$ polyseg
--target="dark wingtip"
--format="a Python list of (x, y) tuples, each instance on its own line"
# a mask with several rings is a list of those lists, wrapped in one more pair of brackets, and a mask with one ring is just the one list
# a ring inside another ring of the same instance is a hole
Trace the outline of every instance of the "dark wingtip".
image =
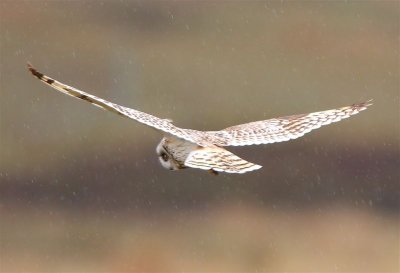
[(32, 73), (33, 70), (35, 70), (30, 62), (27, 62), (27, 66), (28, 70)]
[(27, 62), (27, 67), (30, 72), (36, 77), (41, 80), (42, 80), (42, 79), (44, 75), (36, 70), (31, 64), (32, 63)]
[(360, 103), (356, 103), (352, 105), (352, 109), (353, 108), (358, 110), (358, 112), (362, 111), (366, 109), (370, 106), (373, 105), (373, 101), (371, 98), (370, 100)]

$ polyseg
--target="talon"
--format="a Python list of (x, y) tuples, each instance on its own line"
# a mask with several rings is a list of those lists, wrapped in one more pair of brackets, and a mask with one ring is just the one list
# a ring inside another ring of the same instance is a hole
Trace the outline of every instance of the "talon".
[(208, 172), (213, 175), (216, 176), (219, 174), (218, 172), (212, 169), (209, 169)]

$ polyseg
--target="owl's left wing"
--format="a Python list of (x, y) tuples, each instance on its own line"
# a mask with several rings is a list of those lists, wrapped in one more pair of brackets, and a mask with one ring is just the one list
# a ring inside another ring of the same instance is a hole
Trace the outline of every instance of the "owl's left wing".
[(39, 72), (28, 63), (28, 68), (31, 73), (40, 80), (51, 87), (65, 94), (88, 102), (96, 106), (119, 115), (130, 118), (147, 125), (175, 136), (192, 142), (198, 141), (198, 136), (202, 132), (177, 127), (171, 123), (171, 121), (167, 119), (162, 119), (149, 114), (113, 103), (67, 85), (49, 77)]
[(262, 166), (254, 164), (243, 159), (230, 152), (223, 148), (215, 146), (210, 146), (206, 147), (201, 147), (191, 152), (188, 156), (183, 165), (193, 168), (197, 168), (205, 170), (209, 170), (215, 172), (239, 173), (243, 173), (251, 171), (256, 170), (262, 167)]
[(309, 132), (322, 126), (347, 118), (364, 110), (372, 104), (371, 100), (363, 103), (354, 104), (350, 106), (324, 111), (298, 115), (276, 118), (229, 127), (223, 130), (206, 132), (215, 138), (214, 144), (220, 146), (239, 146), (259, 144), (265, 144), (286, 141), (300, 137)]

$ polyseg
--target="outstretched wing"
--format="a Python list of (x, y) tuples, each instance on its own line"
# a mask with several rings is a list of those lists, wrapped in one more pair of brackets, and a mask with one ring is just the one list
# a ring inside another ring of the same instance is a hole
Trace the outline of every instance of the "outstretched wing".
[(28, 63), (28, 69), (33, 75), (46, 84), (63, 93), (88, 102), (96, 106), (122, 116), (130, 118), (147, 125), (173, 135), (191, 142), (195, 142), (199, 140), (197, 139), (202, 132), (177, 127), (170, 122), (172, 121), (165, 119), (161, 119), (152, 115), (116, 104), (97, 97), (62, 83), (47, 76), (39, 72)]
[(265, 144), (286, 141), (300, 137), (309, 132), (322, 126), (347, 118), (364, 110), (372, 104), (371, 100), (363, 103), (354, 104), (350, 106), (319, 112), (270, 119), (262, 121), (258, 121), (230, 127), (220, 131), (205, 132), (215, 137), (218, 142), (213, 144), (220, 146), (238, 146), (260, 144)]
[(262, 166), (254, 164), (245, 160), (226, 150), (226, 149), (215, 146), (209, 147), (202, 147), (195, 150), (190, 153), (184, 163), (187, 167), (197, 168), (205, 170), (209, 170), (218, 172), (239, 173), (243, 173), (251, 171), (256, 170), (262, 167)]

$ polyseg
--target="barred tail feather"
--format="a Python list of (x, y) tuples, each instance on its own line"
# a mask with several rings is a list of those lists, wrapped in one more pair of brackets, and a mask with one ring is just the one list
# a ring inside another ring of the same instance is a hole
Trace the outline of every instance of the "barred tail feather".
[(212, 146), (214, 147), (208, 147), (200, 148), (190, 153), (184, 164), (189, 167), (193, 168), (197, 168), (205, 170), (209, 170), (217, 172), (238, 173), (243, 173), (255, 170), (260, 169), (262, 166), (251, 163), (220, 147)]

